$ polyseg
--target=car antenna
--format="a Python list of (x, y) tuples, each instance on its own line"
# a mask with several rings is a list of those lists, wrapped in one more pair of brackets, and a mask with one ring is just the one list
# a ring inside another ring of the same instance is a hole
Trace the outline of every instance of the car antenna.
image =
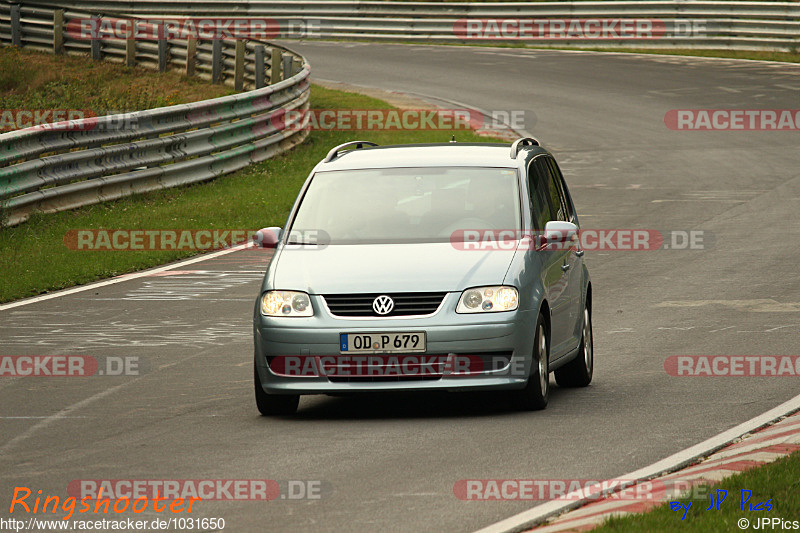
[(456, 143), (455, 136), (453, 133), (452, 138), (449, 142), (452, 143)]

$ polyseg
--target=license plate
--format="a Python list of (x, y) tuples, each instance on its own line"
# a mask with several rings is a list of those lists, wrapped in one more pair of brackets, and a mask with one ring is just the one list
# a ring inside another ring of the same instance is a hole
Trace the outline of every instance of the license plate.
[(405, 332), (401, 333), (340, 333), (340, 353), (391, 353), (400, 352), (404, 353), (415, 352), (424, 352), (426, 348), (426, 337), (425, 332)]

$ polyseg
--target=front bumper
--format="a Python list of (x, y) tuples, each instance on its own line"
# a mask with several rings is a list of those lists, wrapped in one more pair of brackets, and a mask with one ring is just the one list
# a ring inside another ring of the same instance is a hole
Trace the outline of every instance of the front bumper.
[[(436, 313), (425, 317), (379, 318), (342, 318), (331, 315), (320, 296), (311, 295), (315, 316), (306, 318), (266, 317), (256, 311), (254, 327), (255, 361), (262, 387), (268, 394), (312, 394), (381, 391), (446, 390), (450, 391), (516, 389), (524, 387), (529, 374), (536, 314), (524, 310), (497, 313), (457, 314), (455, 309), (460, 293), (448, 293)], [(412, 332), (426, 332), (427, 345), (424, 353), (383, 355), (384, 363), (394, 355), (401, 361), (436, 357), (440, 361), (456, 361), (456, 366), (438, 365), (435, 372), (415, 373), (377, 363), (377, 357), (364, 356), (367, 361), (354, 372), (345, 372), (334, 362), (334, 372), (314, 372), (287, 373), (284, 366), (275, 364), (276, 359), (281, 357), (313, 362), (312, 366), (318, 370), (320, 363), (336, 361), (354, 357), (339, 354), (339, 333), (361, 333)], [(457, 361), (483, 362), (466, 371)]]

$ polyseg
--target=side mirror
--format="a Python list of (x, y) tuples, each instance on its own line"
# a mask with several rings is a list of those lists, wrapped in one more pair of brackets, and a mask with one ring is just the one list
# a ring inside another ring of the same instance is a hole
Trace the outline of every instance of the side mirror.
[(276, 248), (281, 236), (282, 230), (280, 227), (270, 227), (266, 228), (262, 228), (255, 233), (252, 238), (257, 247), (266, 248)]
[(550, 221), (546, 223), (541, 241), (541, 248), (545, 248), (549, 250), (564, 249), (572, 244), (577, 238), (579, 229), (576, 225), (570, 222), (560, 221)]

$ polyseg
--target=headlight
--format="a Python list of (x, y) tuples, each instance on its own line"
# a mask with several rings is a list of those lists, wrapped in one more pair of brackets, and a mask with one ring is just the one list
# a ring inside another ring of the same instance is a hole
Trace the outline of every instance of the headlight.
[(470, 313), (493, 312), (511, 311), (517, 309), (518, 305), (518, 292), (516, 288), (508, 286), (491, 286), (487, 287), (480, 287), (465, 290), (461, 296), (456, 311), (458, 313)]
[(313, 309), (308, 294), (296, 291), (269, 291), (264, 293), (261, 299), (261, 313), (268, 316), (305, 317), (313, 316)]

